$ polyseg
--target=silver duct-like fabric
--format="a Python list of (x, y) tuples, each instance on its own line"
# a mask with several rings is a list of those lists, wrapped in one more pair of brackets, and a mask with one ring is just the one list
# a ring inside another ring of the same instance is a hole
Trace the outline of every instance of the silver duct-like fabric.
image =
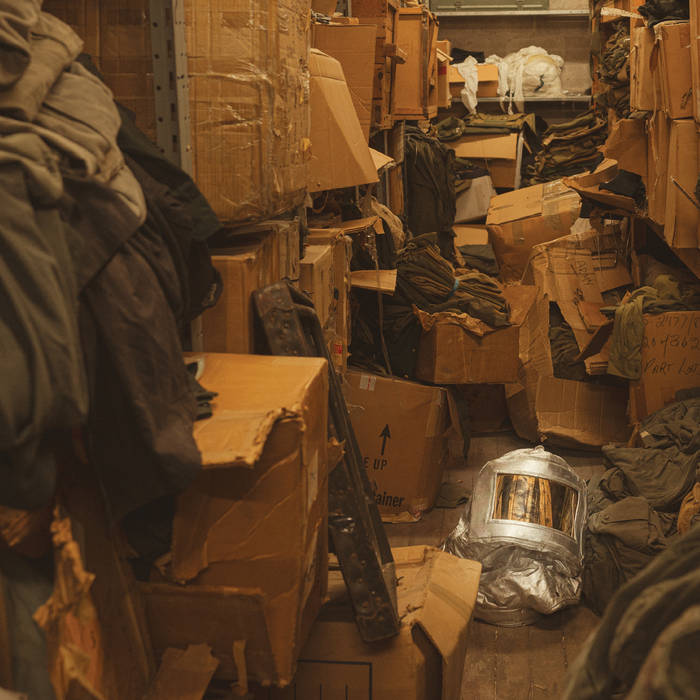
[(486, 464), (479, 474), (472, 498), (458, 524), (443, 544), (444, 550), (458, 556), (479, 561), (483, 566), (475, 613), (478, 619), (504, 626), (517, 626), (532, 623), (542, 614), (549, 614), (580, 601), (583, 556), (583, 532), (586, 519), (586, 484), (563, 459), (546, 451), (541, 447), (516, 450)]

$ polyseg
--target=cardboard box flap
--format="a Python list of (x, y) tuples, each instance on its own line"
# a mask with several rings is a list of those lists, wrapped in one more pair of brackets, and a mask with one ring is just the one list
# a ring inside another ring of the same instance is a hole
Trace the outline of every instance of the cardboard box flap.
[(544, 185), (539, 184), (496, 196), (491, 201), (486, 221), (486, 225), (496, 225), (531, 217), (542, 215)]
[(186, 650), (171, 648), (165, 650), (156, 676), (144, 700), (201, 700), (205, 694), (215, 671), (219, 663), (211, 654), (211, 648), (206, 644), (188, 645)]
[(394, 159), (390, 156), (384, 154), (370, 147), (370, 153), (375, 167), (378, 172), (383, 168), (390, 164), (394, 163)]
[(469, 159), (496, 159), (513, 160), (517, 159), (518, 132), (509, 134), (487, 135), (479, 135), (465, 136), (454, 142), (450, 142), (446, 145), (454, 150), (456, 156)]
[(351, 272), (351, 283), (352, 287), (381, 292), (387, 294), (393, 295), (396, 289), (397, 275), (397, 270), (359, 270)]
[[(219, 392), (212, 402), (213, 414), (210, 418), (195, 422), (193, 434), (202, 455), (203, 468), (240, 467), (252, 468), (262, 453), (267, 437), (277, 421), (286, 416), (300, 415), (305, 392), (326, 361), (319, 358), (293, 358), (205, 353), (186, 356), (188, 361), (203, 357), (204, 369), (199, 381), (207, 390)], [(274, 386), (270, 386), (270, 369), (284, 363), (295, 368), (293, 373), (274, 372)]]
[(619, 168), (639, 175), (646, 179), (647, 175), (647, 160), (648, 150), (647, 137), (645, 129), (646, 123), (645, 119), (620, 119), (613, 126), (603, 149), (604, 155), (608, 158), (617, 160)]
[(420, 567), (428, 564), (427, 580), (417, 579), (414, 591), (408, 591), (409, 604), (399, 614), (406, 614), (402, 621), (410, 626), (419, 625), (442, 656), (443, 700), (453, 700), (452, 692), (460, 688), (464, 661), (460, 656), (463, 652), (465, 629), (472, 616), (482, 565), (475, 561), (458, 558), (425, 546), (413, 546), (393, 550), (398, 571), (406, 567)]
[(342, 67), (337, 60), (313, 48), (310, 53), (311, 91), (311, 135), (312, 139), (309, 181), (309, 192), (315, 192), (377, 182), (377, 173), (343, 74)]
[(377, 216), (371, 216), (358, 219), (347, 220), (337, 224), (337, 227), (343, 230), (343, 232), (350, 235), (363, 232), (370, 228), (372, 228), (375, 235), (384, 235), (384, 230), (381, 218)]
[(456, 224), (452, 227), (455, 234), (454, 244), (457, 249), (461, 246), (478, 245), (485, 245), (489, 243), (488, 232), (487, 227), (480, 225), (472, 225)]

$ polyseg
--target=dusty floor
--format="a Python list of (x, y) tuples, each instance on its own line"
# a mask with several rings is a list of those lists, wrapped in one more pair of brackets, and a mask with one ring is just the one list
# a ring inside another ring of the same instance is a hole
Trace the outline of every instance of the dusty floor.
[[(512, 629), (500, 628), (472, 620), (462, 690), (462, 700), (534, 700), (560, 697), (569, 663), (573, 660), (590, 632), (597, 626), (598, 618), (584, 605), (562, 611), (535, 625)], [(451, 530), (459, 519), (462, 507), (455, 509), (436, 509), (424, 515), (420, 522), (409, 524), (388, 524), (386, 528), (392, 546), (403, 546), (415, 544), (438, 544)], [(480, 468), (489, 460), (498, 457), (511, 450), (531, 446), (511, 433), (501, 433), (472, 438), (467, 464), (462, 467), (445, 471), (445, 480), (462, 483), (470, 492)], [(601, 454), (552, 449), (570, 463), (584, 479), (602, 470)]]

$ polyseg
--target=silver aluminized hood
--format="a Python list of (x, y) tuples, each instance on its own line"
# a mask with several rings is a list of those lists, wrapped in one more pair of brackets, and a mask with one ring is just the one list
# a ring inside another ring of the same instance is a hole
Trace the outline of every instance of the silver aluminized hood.
[(505, 626), (516, 626), (532, 623), (541, 614), (549, 614), (580, 601), (583, 556), (583, 533), (587, 515), (586, 484), (563, 459), (546, 451), (540, 446), (511, 452), (486, 464), (478, 476), (473, 495), (457, 526), (442, 545), (444, 550), (458, 556), (479, 561), (483, 566), (475, 612), (475, 618)]

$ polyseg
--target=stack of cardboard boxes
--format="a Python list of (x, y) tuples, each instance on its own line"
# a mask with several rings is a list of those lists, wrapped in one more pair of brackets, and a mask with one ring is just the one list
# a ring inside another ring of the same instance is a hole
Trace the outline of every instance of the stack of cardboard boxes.
[[(382, 220), (371, 213), (355, 220), (305, 224), (310, 197), (325, 201), (329, 193), (378, 181), (378, 169), (394, 166), (394, 160), (372, 151), (367, 144), (372, 130), (385, 129), (397, 155), (402, 145), (401, 120), (434, 117), (437, 107), (439, 71), (436, 18), (424, 7), (400, 8), (395, 0), (353, 2), (354, 17), (313, 23), (311, 0), (253, 3), (188, 0), (184, 3), (193, 178), (223, 223), (211, 257), (224, 282), (220, 301), (203, 314), (190, 360), (199, 363), (202, 385), (215, 392), (212, 417), (196, 422), (195, 438), (202, 455), (202, 472), (176, 500), (171, 550), (137, 587), (145, 610), (145, 635), (164, 668), (158, 687), (167, 687), (167, 669), (196, 659), (204, 689), (212, 675), (235, 682), (243, 695), (249, 682), (280, 689), (293, 683), (299, 656), (304, 660), (293, 693), (332, 691), (339, 682), (352, 697), (369, 698), (381, 687), (383, 697), (431, 697), (455, 698), (459, 694), (467, 628), (476, 594), (480, 566), (427, 548), (397, 553), (401, 614), (410, 609), (399, 636), (377, 648), (361, 643), (341, 590), (332, 589), (346, 622), (338, 624), (329, 610), (317, 621), (328, 587), (328, 474), (337, 462), (328, 442), (328, 366), (324, 359), (255, 356), (252, 292), (284, 279), (310, 296), (326, 335), (335, 371), (345, 375), (349, 352), (353, 245), (376, 249), (376, 236), (388, 235)], [(440, 482), (449, 414), (445, 389), (348, 373), (348, 395), (360, 434), (366, 459), (376, 460), (374, 483), (388, 515), (431, 508)], [(117, 100), (133, 110), (139, 127), (155, 140), (157, 119), (152, 60), (150, 4), (144, 0), (83, 0), (79, 3), (48, 0), (44, 6), (76, 28)], [(397, 277), (369, 270), (356, 279), (362, 287), (393, 292)], [(381, 395), (384, 407), (400, 402), (404, 424), (369, 415)], [(404, 486), (400, 469), (407, 458), (415, 468), (414, 480)], [(397, 211), (403, 209), (400, 173), (392, 179)], [(329, 667), (360, 669), (347, 679), (328, 672)], [(283, 691), (258, 689), (263, 696)]]

